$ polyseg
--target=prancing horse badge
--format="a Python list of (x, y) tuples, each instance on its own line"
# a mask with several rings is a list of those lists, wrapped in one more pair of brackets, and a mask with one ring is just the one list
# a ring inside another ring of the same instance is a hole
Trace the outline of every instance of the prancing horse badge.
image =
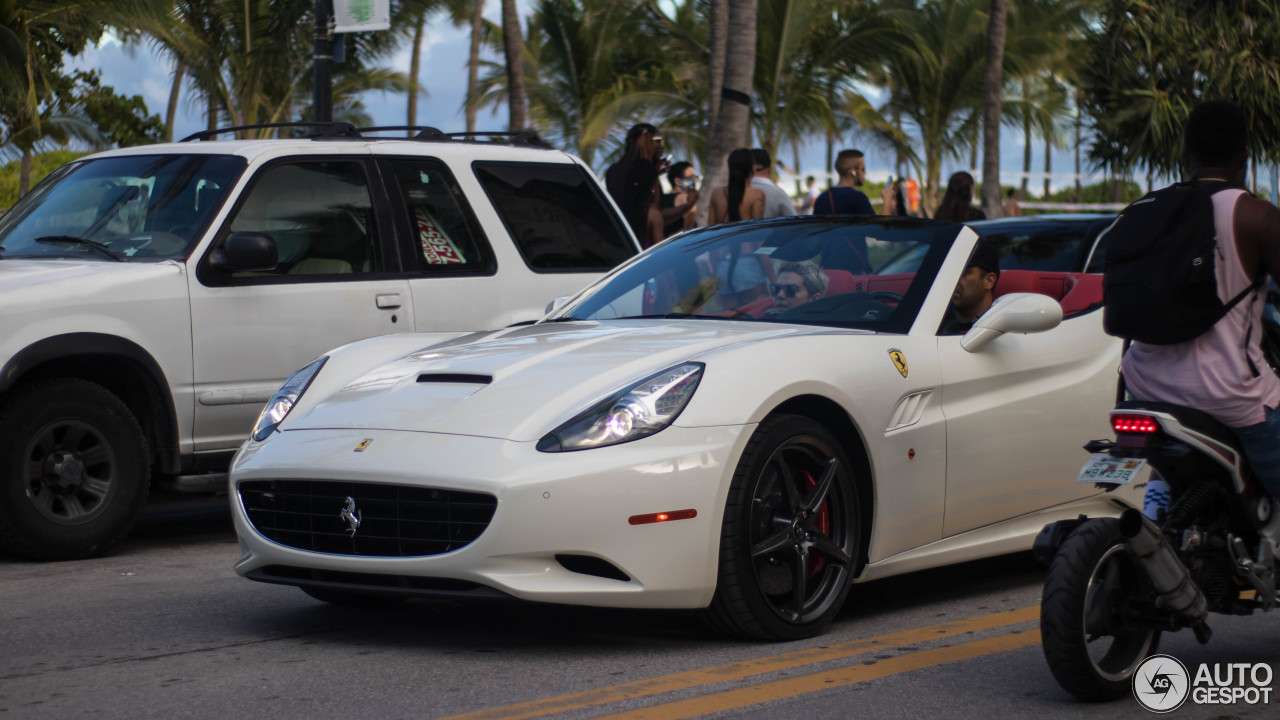
[(903, 377), (906, 378), (908, 374), (908, 366), (903, 353), (897, 349), (890, 349), (889, 352), (890, 357), (894, 365)]
[(372, 439), (364, 439), (352, 450), (355, 452), (364, 452), (367, 448), (372, 442)]

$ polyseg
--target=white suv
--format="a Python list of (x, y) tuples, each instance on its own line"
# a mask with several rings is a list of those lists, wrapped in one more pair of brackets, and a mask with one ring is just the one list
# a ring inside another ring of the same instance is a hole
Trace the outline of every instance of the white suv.
[(0, 220), (0, 547), (17, 556), (43, 560), (100, 554), (127, 533), (142, 509), (152, 479), (171, 486), (224, 468), (266, 401), (290, 373), (333, 347), (372, 336), (399, 332), (491, 329), (541, 318), (550, 299), (573, 293), (640, 249), (626, 224), (590, 169), (571, 155), (526, 143), (479, 142), (424, 129), (416, 139), (364, 137), (348, 125), (332, 124), (313, 136), (295, 139), (175, 143), (105, 152), (76, 161), (54, 172)]

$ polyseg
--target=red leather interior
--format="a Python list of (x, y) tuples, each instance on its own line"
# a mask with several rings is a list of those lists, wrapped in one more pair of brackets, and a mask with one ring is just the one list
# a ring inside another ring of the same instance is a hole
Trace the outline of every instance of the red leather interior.
[(1069, 316), (1083, 312), (1100, 304), (1102, 300), (1102, 276), (1098, 274), (1057, 272), (1026, 270), (1009, 270), (1001, 272), (992, 296), (999, 297), (1006, 294), (1024, 292), (1044, 294), (1054, 298), (1062, 305), (1064, 316)]
[[(996, 298), (1009, 293), (1025, 292), (1043, 294), (1056, 300), (1062, 305), (1064, 318), (1096, 308), (1102, 301), (1102, 274), (1019, 270), (1008, 270), (1001, 273), (993, 294)], [(844, 270), (823, 270), (829, 280), (826, 296), (852, 292), (870, 293), (884, 291), (905, 294), (914, 278), (914, 272), (891, 275), (854, 275)], [(772, 297), (762, 297), (742, 307), (742, 311), (758, 319), (773, 305)]]

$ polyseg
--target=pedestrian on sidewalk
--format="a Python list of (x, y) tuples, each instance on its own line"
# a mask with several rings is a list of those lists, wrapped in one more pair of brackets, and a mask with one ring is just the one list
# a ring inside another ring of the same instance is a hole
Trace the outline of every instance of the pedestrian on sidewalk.
[(769, 154), (765, 149), (757, 148), (751, 151), (753, 160), (754, 172), (751, 182), (751, 186), (762, 191), (765, 198), (763, 217), (767, 218), (796, 215), (795, 209), (791, 199), (784, 190), (776, 185), (771, 178), (771, 159)]
[(864, 193), (857, 189), (863, 185), (866, 173), (864, 153), (855, 149), (841, 151), (837, 156), (833, 168), (839, 177), (837, 185), (821, 193), (814, 202), (813, 215), (842, 215), (846, 214), (867, 215), (875, 215), (870, 201)]

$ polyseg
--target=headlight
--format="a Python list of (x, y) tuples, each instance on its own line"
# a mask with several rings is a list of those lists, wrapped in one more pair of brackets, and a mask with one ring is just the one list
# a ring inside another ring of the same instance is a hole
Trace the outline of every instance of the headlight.
[(327, 360), (327, 356), (322, 356), (295, 373), (276, 391), (259, 416), (252, 433), (252, 438), (256, 441), (265, 440), (287, 416), (297, 401), (301, 397)]
[(704, 367), (703, 363), (685, 363), (652, 376), (602, 401), (559, 427), (541, 439), (536, 447), (541, 452), (560, 452), (610, 446), (639, 439), (656, 433), (668, 426), (675, 420), (691, 398), (699, 383)]

